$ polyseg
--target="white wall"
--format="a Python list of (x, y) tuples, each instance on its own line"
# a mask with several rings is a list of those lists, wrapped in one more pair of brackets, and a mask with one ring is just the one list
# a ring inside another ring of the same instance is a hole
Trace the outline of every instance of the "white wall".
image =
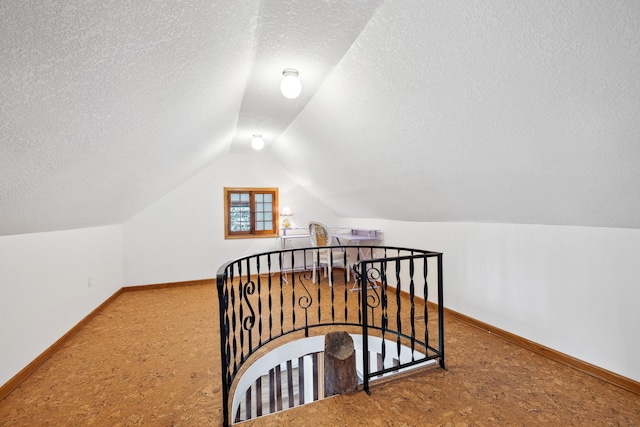
[(44, 233), (0, 236), (0, 384), (4, 384), (72, 328), (93, 310), (122, 287), (122, 226), (107, 226), (103, 227)]
[(383, 231), (386, 244), (444, 252), (445, 303), (447, 307), (561, 352), (636, 380), (640, 380), (640, 342), (634, 338), (640, 322), (635, 305), (640, 298), (640, 263), (635, 260), (640, 246), (640, 230), (630, 229), (476, 223), (426, 223), (362, 219), (338, 219), (331, 210), (271, 164), (267, 153), (257, 155), (233, 154), (205, 170), (124, 224), (124, 279), (126, 286), (212, 278), (221, 264), (239, 256), (276, 249), (276, 239), (223, 240), (223, 186), (280, 187), (280, 206), (291, 205), (296, 213), (293, 220), (304, 227), (311, 218), (331, 225), (379, 229)]
[(342, 219), (340, 225), (384, 230), (385, 244), (412, 247), (443, 252), (444, 301), (446, 307), (551, 348), (640, 382), (640, 342), (637, 338), (640, 327), (640, 260), (640, 229), (631, 229), (476, 223), (426, 223), (362, 219)]
[(223, 186), (275, 186), (280, 188), (280, 205), (291, 205), (296, 213), (293, 220), (304, 226), (308, 220), (317, 219), (332, 225), (379, 229), (384, 232), (385, 244), (440, 251), (444, 253), (445, 304), (449, 308), (577, 358), (636, 380), (640, 380), (640, 367), (634, 362), (640, 358), (640, 343), (634, 338), (640, 322), (634, 305), (640, 298), (640, 263), (635, 261), (640, 245), (640, 230), (628, 229), (504, 224), (424, 223), (363, 219), (339, 219), (326, 207), (276, 168), (271, 167), (268, 158), (249, 155), (230, 155), (226, 161), (211, 166), (124, 224), (124, 281), (126, 285), (136, 285), (211, 278), (224, 261), (248, 254), (276, 249), (276, 239), (223, 240)]
[(280, 206), (289, 205), (295, 210), (294, 222), (303, 226), (312, 219), (339, 226), (381, 229), (384, 233), (385, 244), (444, 252), (445, 306), (538, 343), (640, 382), (640, 342), (636, 338), (640, 320), (636, 306), (640, 298), (640, 264), (637, 260), (640, 247), (640, 230), (629, 229), (475, 223), (426, 223), (365, 219), (338, 219), (329, 209), (269, 162), (268, 156), (234, 154), (205, 170), (121, 226), (115, 226), (0, 237), (0, 385), (6, 382), (123, 285), (137, 285), (212, 278), (221, 264), (236, 257), (277, 248), (275, 239), (223, 240), (223, 186), (280, 187)]
[(306, 228), (309, 220), (315, 219), (331, 224), (337, 223), (338, 219), (330, 209), (312, 196), (283, 172), (279, 166), (275, 167), (267, 152), (259, 152), (248, 154), (229, 154), (221, 161), (212, 165), (140, 213), (124, 224), (124, 272), (126, 285), (139, 285), (214, 278), (218, 268), (225, 262), (245, 255), (279, 249), (275, 238), (224, 240), (224, 212), (223, 187), (278, 187), (280, 206), (290, 206), (294, 209), (293, 223)]

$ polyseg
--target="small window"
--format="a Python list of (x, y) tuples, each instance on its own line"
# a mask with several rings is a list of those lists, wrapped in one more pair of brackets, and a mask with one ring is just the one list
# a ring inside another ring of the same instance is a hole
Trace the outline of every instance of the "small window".
[(224, 187), (225, 205), (225, 239), (264, 237), (278, 237), (277, 227), (278, 221), (278, 188), (230, 188)]

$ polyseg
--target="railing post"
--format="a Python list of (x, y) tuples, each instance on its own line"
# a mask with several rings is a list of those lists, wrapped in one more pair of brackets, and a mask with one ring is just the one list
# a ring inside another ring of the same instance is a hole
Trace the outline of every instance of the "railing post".
[(330, 332), (325, 335), (324, 348), (324, 397), (329, 397), (338, 394), (354, 391), (357, 387), (357, 378), (355, 352), (354, 343), (352, 337), (345, 331), (340, 331), (336, 332)]
[(355, 266), (359, 269), (358, 274), (359, 287), (361, 291), (362, 321), (362, 334), (363, 346), (362, 350), (363, 370), (363, 390), (370, 395), (369, 384), (369, 374), (370, 370), (369, 361), (368, 336), (368, 321), (367, 298), (367, 283), (365, 275), (367, 274), (367, 261), (359, 261), (361, 262)]
[(442, 369), (446, 369), (445, 365), (444, 340), (444, 314), (443, 291), (443, 257), (442, 253), (437, 255), (438, 275), (438, 321), (439, 349), (440, 355), (439, 364)]
[(226, 279), (226, 269), (224, 275), (218, 274), (217, 277), (217, 285), (219, 304), (220, 338), (222, 358), (221, 359), (222, 386), (223, 424), (224, 427), (229, 427), (229, 410), (228, 406), (229, 400), (229, 385), (227, 382), (227, 375), (229, 367), (227, 354), (226, 353), (226, 340), (228, 337), (228, 327), (225, 321), (225, 316), (227, 304), (228, 301), (224, 294), (224, 287)]

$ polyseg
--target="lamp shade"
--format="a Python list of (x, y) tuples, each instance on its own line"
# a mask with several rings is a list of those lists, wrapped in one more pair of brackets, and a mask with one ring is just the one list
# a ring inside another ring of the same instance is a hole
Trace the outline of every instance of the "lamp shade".
[(264, 146), (264, 142), (261, 134), (254, 134), (252, 139), (251, 141), (251, 145), (254, 150), (261, 150)]
[(286, 98), (291, 99), (297, 98), (301, 92), (301, 82), (298, 76), (298, 71), (294, 69), (285, 69), (283, 72), (283, 78), (281, 82), (280, 88), (282, 93)]

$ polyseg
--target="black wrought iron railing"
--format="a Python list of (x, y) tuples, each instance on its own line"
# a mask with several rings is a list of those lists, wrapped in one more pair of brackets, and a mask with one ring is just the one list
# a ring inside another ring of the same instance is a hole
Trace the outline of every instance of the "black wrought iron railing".
[[(443, 309), (442, 253), (415, 249), (381, 246), (333, 246), (321, 249), (313, 247), (274, 251), (247, 256), (226, 263), (219, 268), (217, 275), (219, 303), (224, 426), (231, 424), (233, 394), (245, 390), (234, 390), (245, 369), (269, 351), (283, 343), (311, 336), (323, 335), (337, 328), (362, 337), (359, 362), (362, 388), (369, 394), (371, 380), (437, 360), (440, 367), (445, 368)], [(369, 354), (378, 354), (378, 363), (371, 363)]]

